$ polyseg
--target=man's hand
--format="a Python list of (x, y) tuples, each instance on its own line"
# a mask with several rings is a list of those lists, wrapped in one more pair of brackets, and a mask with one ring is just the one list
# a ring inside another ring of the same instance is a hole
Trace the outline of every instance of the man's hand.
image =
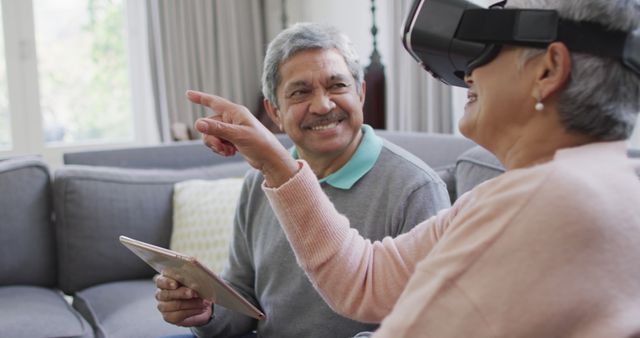
[(208, 107), (214, 113), (206, 118), (198, 119), (195, 124), (195, 128), (204, 135), (204, 143), (216, 153), (225, 156), (232, 156), (238, 151), (247, 161), (253, 167), (261, 171), (264, 176), (268, 186), (277, 187), (284, 183), (298, 171), (298, 165), (291, 157), (288, 151), (284, 148), (273, 134), (256, 119), (246, 107), (238, 105), (220, 97), (195, 91), (187, 91), (187, 98), (193, 102)]
[(165, 321), (175, 325), (188, 327), (195, 326), (201, 326), (209, 322), (212, 315), (212, 302), (200, 298), (197, 293), (193, 290), (183, 286), (173, 279), (160, 275), (156, 275), (154, 279), (157, 288), (155, 297), (158, 302), (157, 308), (161, 313)]

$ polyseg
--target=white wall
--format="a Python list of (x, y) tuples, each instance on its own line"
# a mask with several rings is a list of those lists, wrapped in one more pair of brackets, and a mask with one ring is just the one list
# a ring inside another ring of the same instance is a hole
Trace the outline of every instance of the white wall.
[[(335, 26), (351, 38), (364, 66), (369, 65), (369, 57), (372, 51), (372, 37), (370, 32), (372, 21), (370, 10), (371, 4), (370, 0), (313, 0), (297, 1), (293, 0), (288, 2), (288, 12), (289, 22), (292, 23), (303, 21), (307, 21), (330, 24)], [(385, 52), (389, 48), (389, 44), (381, 32), (387, 29), (386, 22), (381, 21), (384, 16), (380, 14), (385, 12), (387, 7), (394, 0), (376, 0), (376, 24), (378, 28), (377, 41), (379, 50), (384, 58)]]

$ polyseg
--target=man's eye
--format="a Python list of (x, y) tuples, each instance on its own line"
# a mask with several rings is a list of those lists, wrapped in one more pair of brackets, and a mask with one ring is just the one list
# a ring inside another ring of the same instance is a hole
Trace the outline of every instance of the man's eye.
[(329, 91), (334, 92), (332, 93), (340, 94), (344, 93), (348, 91), (348, 87), (350, 87), (351, 86), (347, 83), (342, 82), (338, 82), (333, 84), (329, 87)]
[(309, 91), (307, 90), (296, 90), (292, 92), (289, 95), (290, 98), (300, 97), (305, 95), (309, 93)]

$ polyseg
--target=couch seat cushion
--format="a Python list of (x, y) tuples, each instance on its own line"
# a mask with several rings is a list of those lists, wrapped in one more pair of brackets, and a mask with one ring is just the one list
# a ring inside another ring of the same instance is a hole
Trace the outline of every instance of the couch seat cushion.
[(63, 297), (61, 293), (56, 290), (39, 287), (27, 286), (8, 286), (0, 288), (0, 333), (1, 337), (76, 337), (89, 338), (94, 336), (91, 327), (88, 322), (81, 317), (79, 313), (72, 308)]
[(98, 337), (121, 338), (133, 338), (158, 337), (170, 335), (189, 334), (190, 330), (186, 328), (175, 326), (164, 321), (156, 307), (157, 305), (154, 295), (156, 288), (151, 278), (144, 280), (135, 280), (107, 283), (89, 288), (77, 293), (74, 299), (73, 305), (93, 326)]

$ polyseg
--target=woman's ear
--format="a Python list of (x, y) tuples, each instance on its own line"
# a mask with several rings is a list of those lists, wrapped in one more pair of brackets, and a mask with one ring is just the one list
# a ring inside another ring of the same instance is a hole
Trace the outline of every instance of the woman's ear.
[(273, 122), (273, 123), (277, 125), (281, 131), (284, 131), (283, 128), (281, 121), (279, 109), (272, 102), (267, 99), (263, 99), (263, 105), (269, 117)]
[(564, 88), (569, 81), (571, 70), (571, 55), (565, 44), (560, 42), (554, 42), (548, 46), (538, 69), (537, 80), (540, 98), (542, 100), (558, 92)]

